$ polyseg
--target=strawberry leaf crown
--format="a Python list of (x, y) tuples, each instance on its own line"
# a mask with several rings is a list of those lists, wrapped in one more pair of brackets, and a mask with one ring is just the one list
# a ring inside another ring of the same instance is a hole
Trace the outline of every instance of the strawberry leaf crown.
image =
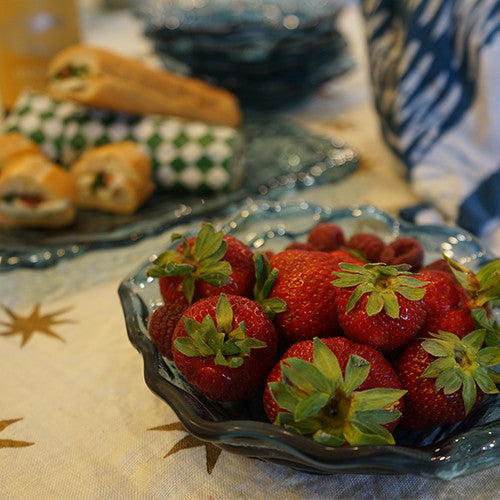
[(195, 239), (194, 246), (190, 246), (185, 236), (177, 233), (171, 236), (172, 242), (182, 240), (182, 252), (175, 250), (168, 250), (160, 254), (153, 262), (153, 266), (147, 270), (147, 275), (156, 278), (172, 276), (184, 276), (183, 283), (183, 291), (190, 304), (193, 298), (196, 279), (202, 280), (214, 286), (223, 286), (231, 281), (232, 268), (229, 262), (220, 260), (226, 255), (227, 243), (223, 238), (223, 231), (216, 231), (210, 223), (203, 223)]
[(333, 286), (354, 289), (349, 299), (346, 312), (351, 311), (364, 294), (369, 294), (366, 306), (366, 311), (369, 316), (374, 316), (383, 310), (392, 318), (399, 318), (399, 302), (396, 294), (400, 294), (408, 300), (415, 301), (422, 299), (425, 293), (424, 287), (429, 283), (417, 279), (417, 274), (409, 271), (411, 266), (407, 264), (389, 265), (382, 263), (368, 263), (363, 265), (348, 263), (339, 263), (340, 271), (332, 273), (339, 278), (331, 282)]
[(235, 329), (232, 328), (233, 316), (233, 311), (225, 294), (221, 294), (216, 307), (216, 324), (210, 315), (205, 316), (201, 323), (187, 317), (183, 317), (184, 324), (188, 337), (177, 337), (174, 342), (175, 347), (183, 354), (189, 357), (213, 357), (215, 365), (227, 366), (235, 369), (244, 363), (244, 357), (250, 355), (251, 349), (264, 348), (268, 344), (260, 340), (247, 336), (245, 323), (241, 322)]
[(500, 307), (500, 259), (496, 259), (491, 261), (485, 265), (476, 273), (443, 254), (443, 255), (460, 287), (464, 290), (468, 298), (468, 306), (470, 310), (477, 327), (486, 330), (485, 345), (496, 346), (500, 345), (500, 326), (496, 320), (492, 311), (494, 307)]
[(495, 346), (500, 347), (500, 326), (493, 315), (488, 312), (485, 308), (475, 308), (471, 313), (476, 325), (486, 331), (485, 340), (485, 345), (490, 346)]
[(477, 387), (486, 394), (493, 394), (499, 392), (495, 384), (500, 382), (500, 373), (496, 372), (492, 367), (500, 363), (500, 348), (493, 346), (483, 347), (486, 333), (486, 329), (479, 329), (470, 333), (462, 339), (453, 333), (442, 331), (430, 334), (433, 338), (427, 339), (422, 342), (422, 346), (428, 353), (437, 358), (427, 368), (421, 376), (427, 378), (436, 378), (436, 390), (442, 390), (446, 394), (452, 394), (462, 388), (462, 396), (466, 415), (472, 409), (477, 397)]
[(279, 271), (274, 267), (271, 271), (269, 260), (265, 254), (260, 253), (256, 253), (253, 257), (255, 265), (256, 282), (253, 291), (255, 301), (260, 304), (267, 316), (272, 320), (277, 313), (284, 312), (287, 308), (286, 303), (284, 300), (277, 297), (268, 297)]
[(269, 388), (272, 396), (281, 409), (287, 410), (278, 414), (274, 423), (298, 433), (311, 437), (315, 441), (328, 446), (340, 446), (348, 442), (351, 446), (374, 444), (395, 444), (392, 433), (382, 426), (399, 418), (402, 414), (393, 406), (407, 391), (387, 388), (378, 388), (361, 391), (356, 390), (368, 376), (370, 369), (370, 363), (360, 356), (351, 354), (343, 376), (337, 357), (320, 339), (314, 338), (313, 363), (294, 357), (283, 360), (281, 367), (282, 382), (269, 382)]
[(492, 306), (500, 305), (500, 259), (496, 259), (486, 264), (476, 273), (443, 254), (450, 268), (461, 287), (466, 291), (470, 299), (472, 305), (471, 309), (482, 307), (488, 304)]

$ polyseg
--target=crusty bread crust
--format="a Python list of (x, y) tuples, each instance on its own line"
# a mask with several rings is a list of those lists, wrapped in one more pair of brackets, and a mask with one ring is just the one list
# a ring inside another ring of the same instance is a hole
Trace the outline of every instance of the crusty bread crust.
[(188, 97), (183, 95), (175, 99), (170, 99), (166, 102), (165, 96), (148, 88), (144, 88), (135, 82), (122, 80), (112, 76), (103, 76), (101, 77), (90, 77), (79, 81), (77, 86), (72, 82), (63, 82), (59, 85), (53, 85), (50, 89), (50, 94), (57, 99), (63, 100), (68, 98), (76, 100), (84, 104), (120, 112), (125, 112), (135, 114), (161, 114), (208, 122), (213, 119), (213, 110), (193, 106)]
[[(56, 97), (76, 100), (87, 104), (114, 110), (142, 114), (155, 113), (202, 121), (213, 124), (237, 127), (241, 122), (241, 112), (237, 98), (231, 92), (205, 83), (198, 79), (182, 76), (166, 70), (152, 68), (140, 61), (97, 47), (85, 44), (78, 44), (67, 48), (56, 55), (49, 65), (47, 91)], [(84, 77), (61, 79), (53, 78), (68, 65), (76, 67), (85, 66), (89, 73)]]
[(16, 131), (6, 132), (0, 135), (0, 172), (8, 162), (18, 156), (24, 154), (41, 153), (40, 147), (33, 141)]
[(9, 196), (39, 197), (45, 200), (65, 200), (64, 208), (57, 212), (45, 213), (34, 213), (30, 214), (26, 212), (16, 214), (0, 209), (0, 224), (9, 227), (26, 227), (55, 228), (67, 226), (74, 221), (76, 213), (76, 188), (72, 176), (63, 167), (51, 162), (41, 154), (33, 153), (19, 156), (11, 160), (0, 173), (0, 199)]
[[(77, 188), (77, 204), (85, 208), (120, 214), (130, 214), (135, 212), (151, 195), (155, 187), (152, 177), (153, 173), (150, 159), (139, 144), (129, 141), (124, 141), (104, 145), (86, 151), (70, 168), (70, 173), (74, 177)], [(119, 180), (115, 188), (111, 187), (109, 196), (103, 197), (89, 189), (88, 178), (94, 178), (99, 174), (103, 174), (108, 177), (114, 177)]]
[(0, 176), (0, 195), (4, 195), (8, 190), (14, 190), (14, 186), (20, 186), (20, 195), (24, 187), (29, 193), (32, 189), (34, 194), (39, 193), (47, 198), (67, 198), (71, 200), (75, 200), (76, 194), (76, 190), (73, 178), (66, 169), (52, 162), (41, 154), (33, 153), (31, 154), (26, 154), (14, 159), (7, 164)]

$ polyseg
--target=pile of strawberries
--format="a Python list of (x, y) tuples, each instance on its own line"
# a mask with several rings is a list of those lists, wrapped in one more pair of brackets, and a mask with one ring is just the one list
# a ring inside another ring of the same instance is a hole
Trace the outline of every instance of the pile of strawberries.
[(294, 242), (281, 252), (254, 252), (240, 240), (216, 230), (211, 224), (203, 223), (196, 237), (172, 236), (178, 246), (159, 255), (148, 270), (148, 275), (158, 279), (163, 305), (154, 310), (148, 325), (150, 337), (162, 355), (172, 360), (189, 384), (215, 401), (236, 401), (262, 391), (262, 405), (270, 421), (329, 446), (377, 444), (394, 444), (393, 432), (396, 426), (414, 431), (461, 420), (490, 394), (497, 393), (500, 374), (494, 369), (500, 362), (500, 327), (491, 312), (500, 299), (500, 259), (494, 260), (475, 273), (446, 257), (424, 266), (424, 247), (415, 239), (402, 236), (387, 244), (375, 234), (358, 232), (347, 239), (339, 225), (323, 221), (310, 230), (306, 242)]

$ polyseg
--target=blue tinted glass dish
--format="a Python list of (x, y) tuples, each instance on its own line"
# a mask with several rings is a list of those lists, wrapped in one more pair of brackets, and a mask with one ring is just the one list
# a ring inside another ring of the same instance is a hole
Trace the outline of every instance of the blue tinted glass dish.
[(310, 133), (301, 126), (288, 119), (257, 112), (247, 112), (242, 129), (244, 141), (241, 159), (244, 176), (240, 187), (232, 192), (218, 193), (179, 193), (159, 191), (133, 215), (120, 215), (84, 210), (79, 211), (74, 226), (61, 230), (13, 229), (3, 228), (0, 232), (0, 272), (21, 267), (46, 267), (54, 265), (61, 259), (72, 258), (92, 249), (132, 244), (148, 236), (160, 233), (170, 226), (204, 214), (213, 214), (234, 210), (234, 205), (245, 198), (263, 195), (276, 199), (284, 190), (304, 188), (326, 182), (335, 182), (351, 174), (357, 167), (359, 162), (358, 153), (341, 139), (323, 137)]
[(340, 30), (338, 20), (341, 9), (337, 3), (325, 0), (270, 0), (258, 1), (204, 0), (197, 2), (187, 2), (172, 0), (149, 0), (141, 3), (137, 8), (138, 17), (142, 20), (144, 35), (151, 40), (155, 51), (166, 68), (175, 70), (181, 64), (183, 68), (182, 72), (208, 81), (231, 91), (238, 97), (242, 106), (251, 109), (275, 109), (295, 104), (309, 95), (327, 81), (340, 76), (355, 67), (348, 44)]
[[(482, 406), (472, 413), (461, 423), (437, 427), (431, 431), (407, 432), (395, 430), (396, 445), (330, 448), (268, 423), (263, 412), (260, 392), (245, 401), (223, 404), (214, 402), (193, 390), (180, 375), (173, 363), (160, 355), (148, 336), (147, 325), (153, 310), (162, 304), (157, 281), (146, 276), (146, 270), (154, 256), (150, 257), (137, 271), (123, 280), (118, 290), (123, 309), (129, 340), (143, 356), (145, 382), (151, 390), (170, 405), (188, 432), (200, 439), (209, 441), (227, 451), (284, 465), (303, 471), (318, 473), (370, 473), (391, 474), (404, 473), (433, 478), (449, 479), (470, 474), (500, 463), (500, 455), (497, 442), (500, 429), (500, 408), (498, 395), (490, 396)], [(285, 204), (277, 202), (261, 202), (249, 204), (224, 225), (223, 230), (247, 243), (254, 250), (280, 250), (293, 240), (304, 240), (308, 231), (320, 221), (333, 221), (341, 225), (347, 237), (356, 231), (376, 232), (387, 242), (399, 236), (411, 236), (422, 242), (426, 251), (426, 263), (440, 258), (443, 252), (469, 268), (476, 270), (493, 258), (474, 237), (465, 231), (448, 226), (414, 226), (403, 222), (373, 207), (365, 206), (352, 208), (332, 209), (306, 204)], [(199, 221), (191, 225), (192, 235), (199, 229)]]
[[(270, 31), (282, 36), (296, 29), (302, 30), (317, 27), (319, 23), (331, 22), (339, 13), (339, 5), (329, 0), (208, 0), (189, 2), (178, 0), (146, 0), (136, 5), (136, 12), (147, 20), (150, 24), (158, 29), (178, 30), (196, 32), (219, 33), (232, 32), (236, 29)], [(287, 22), (290, 16), (294, 16), (293, 23)]]

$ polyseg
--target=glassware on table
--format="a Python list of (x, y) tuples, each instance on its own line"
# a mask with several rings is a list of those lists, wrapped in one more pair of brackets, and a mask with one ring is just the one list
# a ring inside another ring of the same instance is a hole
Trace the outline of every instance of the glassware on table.
[(181, 63), (184, 72), (210, 81), (235, 93), (244, 107), (255, 109), (275, 109), (298, 101), (306, 97), (329, 80), (339, 76), (350, 70), (354, 64), (345, 38), (339, 28), (338, 20), (341, 8), (338, 2), (326, 0), (146, 0), (137, 4), (137, 12), (144, 24), (144, 33), (153, 43), (157, 54), (167, 68), (178, 71)]
[[(172, 408), (187, 431), (200, 439), (208, 441), (227, 451), (284, 465), (304, 471), (320, 473), (351, 473), (410, 474), (438, 479), (451, 479), (470, 474), (500, 464), (497, 441), (500, 429), (500, 394), (491, 395), (463, 421), (422, 431), (395, 431), (396, 445), (328, 447), (268, 422), (262, 407), (261, 392), (246, 400), (233, 403), (218, 403), (198, 393), (183, 378), (173, 362), (161, 356), (150, 339), (148, 332), (148, 320), (153, 310), (162, 304), (157, 282), (145, 273), (151, 263), (149, 259), (136, 271), (122, 281), (119, 290), (129, 339), (143, 357), (145, 381), (148, 387)], [(443, 252), (458, 262), (476, 271), (490, 260), (494, 259), (475, 237), (463, 230), (447, 226), (413, 226), (371, 206), (343, 208), (328, 208), (306, 203), (261, 202), (246, 206), (223, 225), (223, 231), (246, 242), (253, 250), (267, 250), (278, 251), (294, 240), (304, 241), (309, 230), (318, 222), (331, 221), (341, 225), (347, 237), (358, 231), (378, 233), (387, 243), (399, 236), (409, 236), (418, 239), (426, 249), (426, 264), (441, 257)], [(200, 228), (198, 222), (191, 225), (192, 235)]]

